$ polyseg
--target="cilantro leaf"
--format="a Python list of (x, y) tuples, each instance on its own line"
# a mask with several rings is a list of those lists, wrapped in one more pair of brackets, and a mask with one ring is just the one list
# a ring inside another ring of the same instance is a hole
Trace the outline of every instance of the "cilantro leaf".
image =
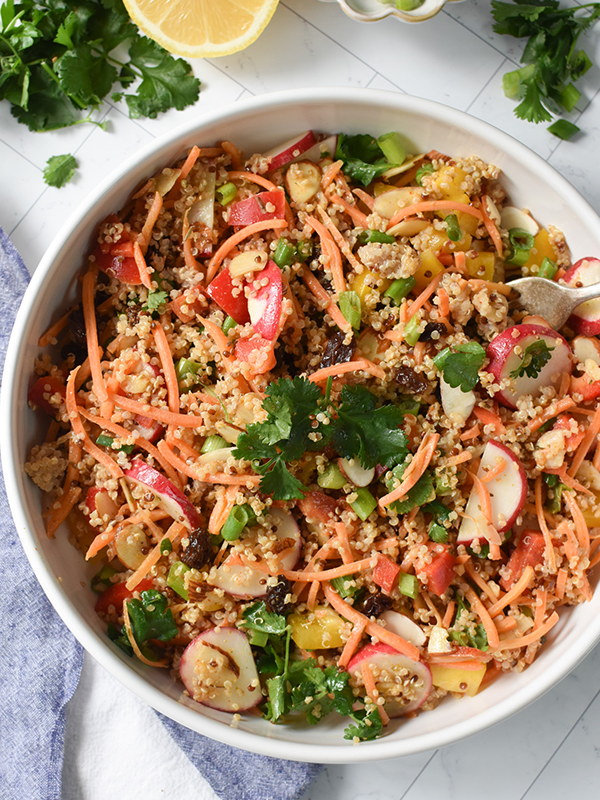
[(98, 106), (102, 100), (110, 91), (117, 76), (117, 71), (113, 65), (107, 62), (103, 54), (94, 53), (90, 45), (82, 44), (66, 52), (55, 61), (53, 68), (59, 79), (61, 87), (67, 96), (79, 107)]
[[(427, 471), (423, 474), (402, 500), (396, 501), (390, 505), (391, 509), (399, 514), (406, 514), (416, 507), (420, 507), (435, 500), (436, 495), (432, 476), (431, 472)], [(390, 492), (396, 487), (396, 479), (401, 479), (406, 467), (403, 463), (392, 471), (392, 478), (385, 482)]]
[(169, 641), (177, 635), (178, 630), (171, 611), (168, 607), (168, 600), (164, 595), (155, 590), (149, 590), (141, 593), (141, 599), (134, 599), (127, 602), (131, 623), (132, 631), (138, 643), (142, 644), (152, 639), (157, 639), (161, 641)]
[(287, 629), (287, 622), (284, 616), (274, 613), (268, 610), (264, 601), (259, 601), (244, 610), (243, 615), (244, 627), (249, 630), (270, 634), (281, 635), (285, 633)]
[(43, 173), (44, 181), (50, 186), (60, 188), (67, 184), (73, 177), (78, 166), (77, 160), (71, 154), (63, 154), (65, 155), (53, 156), (48, 159), (46, 168)]
[(460, 387), (463, 392), (467, 392), (473, 389), (479, 380), (478, 373), (484, 363), (486, 356), (486, 350), (477, 342), (468, 342), (457, 346), (453, 351), (448, 347), (433, 358), (436, 366), (443, 374), (444, 380), (453, 388)]
[[(486, 632), (482, 624), (479, 623), (475, 626), (473, 634), (466, 629), (461, 631), (454, 630), (450, 630), (449, 637), (459, 645), (465, 647), (473, 647), (484, 652), (488, 652), (489, 646)], [(469, 605), (459, 594), (457, 597), (457, 608), (454, 623), (460, 616), (463, 610), (471, 609)]]
[(517, 378), (525, 375), (531, 378), (536, 378), (544, 366), (551, 359), (551, 353), (555, 348), (549, 347), (545, 340), (541, 339), (527, 346), (522, 355), (521, 362), (517, 368), (510, 373), (510, 378)]
[(408, 452), (406, 435), (399, 428), (405, 415), (402, 410), (392, 405), (385, 405), (377, 408), (377, 398), (363, 386), (346, 386), (342, 388), (341, 397), (342, 403), (338, 410), (338, 415), (331, 425), (331, 442), (341, 456), (348, 458), (358, 457), (363, 467), (369, 469), (376, 465), (391, 466), (404, 458)]
[(355, 724), (347, 727), (344, 732), (344, 738), (350, 740), (357, 738), (362, 741), (372, 740), (378, 737), (381, 733), (383, 727), (380, 715), (377, 709), (373, 708), (368, 714), (366, 710), (353, 712), (351, 716)]
[(375, 138), (367, 134), (350, 135), (339, 134), (335, 158), (344, 162), (343, 170), (346, 175), (366, 186), (388, 169), (390, 165)]
[(167, 291), (162, 290), (150, 291), (147, 298), (146, 306), (147, 310), (154, 311), (158, 309), (168, 301), (169, 295)]
[(261, 490), (265, 493), (272, 495), (275, 500), (279, 500), (302, 499), (307, 488), (303, 483), (292, 475), (285, 465), (282, 455), (280, 456), (271, 470), (264, 475), (259, 485)]

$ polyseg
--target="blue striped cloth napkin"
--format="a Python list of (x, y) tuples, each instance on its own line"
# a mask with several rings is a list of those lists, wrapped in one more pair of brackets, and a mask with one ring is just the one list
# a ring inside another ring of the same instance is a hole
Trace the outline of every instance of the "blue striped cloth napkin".
[[(60, 800), (65, 724), (65, 707), (77, 687), (83, 662), (83, 649), (66, 628), (43, 593), (22, 550), (10, 513), (3, 477), (0, 471), (0, 662), (0, 797), (5, 800)], [(300, 797), (320, 770), (321, 766), (286, 761), (247, 753), (208, 739), (159, 714), (166, 728), (188, 758), (223, 800), (293, 800)], [(21, 298), (28, 284), (29, 276), (21, 258), (0, 227), (0, 284), (3, 290), (3, 300), (0, 312), (0, 380), (10, 333)]]

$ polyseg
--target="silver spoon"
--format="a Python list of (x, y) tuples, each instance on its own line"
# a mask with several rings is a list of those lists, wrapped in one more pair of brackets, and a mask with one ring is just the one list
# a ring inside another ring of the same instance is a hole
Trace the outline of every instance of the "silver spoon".
[(520, 303), (532, 314), (542, 316), (550, 325), (553, 329), (558, 330), (564, 325), (574, 310), (582, 303), (600, 296), (600, 282), (579, 288), (572, 287), (539, 277), (527, 277), (512, 281), (506, 285), (520, 294)]

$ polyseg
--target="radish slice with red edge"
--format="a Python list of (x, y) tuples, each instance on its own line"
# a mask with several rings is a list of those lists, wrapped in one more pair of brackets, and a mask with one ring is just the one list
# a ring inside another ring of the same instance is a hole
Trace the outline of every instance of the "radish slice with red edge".
[(129, 470), (124, 471), (127, 480), (149, 489), (158, 499), (162, 506), (173, 519), (183, 524), (191, 530), (201, 527), (202, 521), (198, 512), (192, 503), (173, 483), (154, 468), (137, 458)]
[[(600, 298), (587, 301), (578, 306), (569, 319), (567, 324), (577, 333), (587, 336), (592, 336), (600, 333)], [(592, 257), (585, 257), (576, 262), (564, 275), (564, 280), (569, 286), (580, 287), (589, 286), (600, 282), (600, 259)]]
[(276, 337), (280, 320), (283, 297), (283, 286), (280, 268), (272, 261), (268, 261), (266, 267), (254, 276), (253, 281), (249, 284), (251, 293), (247, 303), (250, 319), (255, 330), (265, 338), (271, 341)]
[(296, 135), (285, 142), (269, 150), (264, 156), (270, 160), (269, 169), (271, 171), (283, 166), (291, 162), (305, 153), (316, 143), (314, 132), (310, 130)]

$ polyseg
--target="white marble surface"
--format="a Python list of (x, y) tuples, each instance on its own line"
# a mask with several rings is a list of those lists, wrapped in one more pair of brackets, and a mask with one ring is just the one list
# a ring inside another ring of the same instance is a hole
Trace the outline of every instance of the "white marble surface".
[[(272, 21), (260, 39), (243, 53), (193, 64), (204, 86), (196, 107), (168, 114), (157, 120), (130, 121), (121, 105), (104, 104), (97, 117), (108, 122), (108, 133), (89, 125), (50, 134), (32, 134), (12, 119), (7, 103), (0, 104), (0, 225), (10, 234), (32, 272), (61, 223), (102, 176), (140, 146), (182, 120), (247, 96), (294, 87), (321, 86), (373, 87), (410, 93), (443, 102), (486, 120), (521, 140), (556, 167), (600, 212), (600, 163), (597, 155), (600, 142), (600, 72), (595, 66), (579, 83), (583, 97), (571, 117), (584, 131), (574, 141), (564, 144), (539, 127), (517, 120), (501, 88), (502, 73), (517, 67), (523, 44), (493, 33), (488, 0), (471, 0), (449, 7), (434, 20), (419, 26), (406, 26), (394, 20), (362, 25), (347, 18), (336, 4), (305, 0), (282, 0)], [(600, 649), (595, 652), (550, 693), (515, 717), (474, 738), (440, 750), (371, 765), (328, 767), (302, 800), (431, 800), (474, 800), (483, 794), (489, 800), (552, 800), (585, 792), (587, 797), (597, 797), (600, 780), (600, 717), (597, 697)], [(173, 800), (188, 796), (212, 800), (214, 794), (167, 735), (151, 710), (120, 686), (87, 656), (81, 683), (68, 709), (63, 793), (65, 800), (103, 800), (116, 797)], [(49, 155), (73, 152), (80, 162), (80, 173), (70, 185), (58, 191), (44, 185), (41, 172)], [(600, 30), (597, 26), (581, 43), (596, 62), (600, 62)]]

